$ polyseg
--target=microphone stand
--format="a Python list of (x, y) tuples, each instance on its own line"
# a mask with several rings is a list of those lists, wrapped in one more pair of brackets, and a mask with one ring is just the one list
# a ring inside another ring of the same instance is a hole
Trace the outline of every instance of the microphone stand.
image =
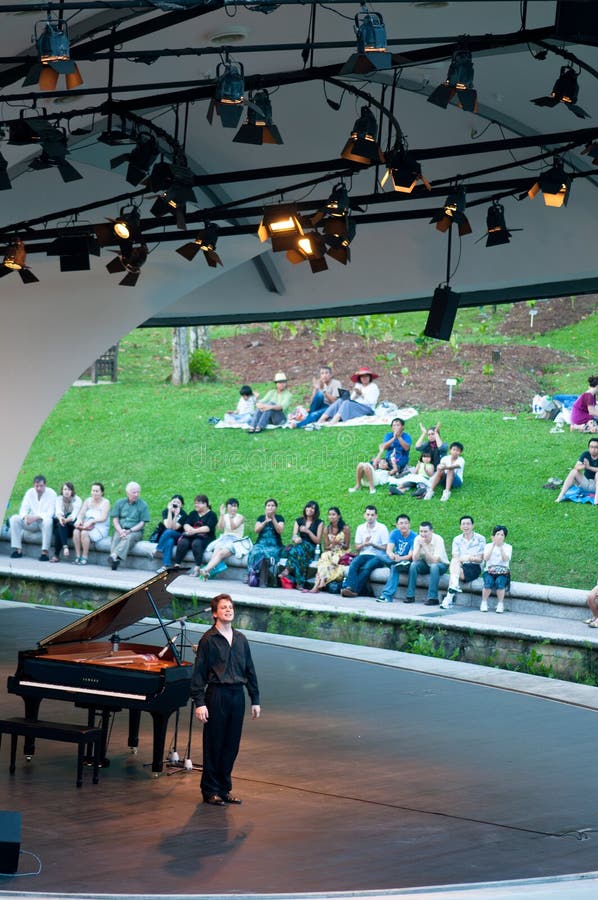
[[(186, 750), (184, 759), (181, 760), (177, 751), (178, 734), (179, 728), (180, 708), (177, 708), (175, 722), (175, 728), (172, 749), (169, 753), (165, 763), (167, 771), (166, 774), (171, 775), (195, 771), (202, 771), (203, 765), (194, 765), (191, 756), (191, 752), (193, 729), (193, 725), (195, 714), (193, 701), (190, 701), (190, 715)], [(187, 637), (186, 620), (186, 616), (178, 620), (180, 627), (180, 641), (179, 650), (181, 659), (183, 659), (187, 646)], [(173, 645), (178, 636), (175, 636), (169, 643)]]

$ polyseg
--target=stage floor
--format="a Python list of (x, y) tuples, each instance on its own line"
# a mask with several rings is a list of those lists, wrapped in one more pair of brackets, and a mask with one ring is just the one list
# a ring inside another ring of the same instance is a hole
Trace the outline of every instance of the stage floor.
[[(277, 645), (275, 636), (255, 635), (252, 647), (262, 694), (262, 718), (255, 723), (247, 718), (233, 788), (244, 799), (241, 807), (214, 808), (201, 803), (197, 771), (152, 777), (147, 762), (151, 760), (150, 719), (143, 714), (139, 755), (131, 756), (126, 745), (126, 714), (116, 716), (109, 749), (111, 764), (95, 787), (87, 770), (82, 789), (75, 789), (75, 747), (40, 740), (32, 763), (18, 756), (15, 776), (8, 775), (9, 739), (4, 736), (0, 757), (0, 807), (22, 813), (22, 850), (34, 852), (43, 864), (39, 877), (1, 879), (0, 889), (45, 892), (166, 893), (193, 894), (377, 890), (555, 875), (598, 870), (596, 781), (593, 773), (597, 721), (595, 711), (506, 690), (317, 652), (318, 642), (305, 642), (306, 650)], [(15, 673), (18, 649), (26, 649), (73, 617), (56, 609), (0, 605), (0, 717), (23, 715), (21, 698), (6, 694), (6, 677)], [(41, 718), (83, 722), (84, 712), (64, 703), (43, 701)], [(188, 712), (184, 709), (178, 749), (182, 756), (187, 742)], [(194, 728), (191, 759), (201, 762), (201, 733)], [(21, 854), (19, 874), (37, 869), (34, 858)]]

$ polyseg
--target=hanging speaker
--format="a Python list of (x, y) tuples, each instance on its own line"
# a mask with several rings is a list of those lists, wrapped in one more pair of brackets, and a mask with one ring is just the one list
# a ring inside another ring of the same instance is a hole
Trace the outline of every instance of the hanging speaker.
[(21, 838), (21, 814), (17, 812), (0, 810), (0, 873), (5, 874), (13, 874), (17, 872), (19, 858)]
[(447, 341), (450, 340), (452, 330), (458, 307), (460, 295), (452, 290), (446, 285), (437, 287), (434, 293), (428, 317), (424, 331), (425, 336)]

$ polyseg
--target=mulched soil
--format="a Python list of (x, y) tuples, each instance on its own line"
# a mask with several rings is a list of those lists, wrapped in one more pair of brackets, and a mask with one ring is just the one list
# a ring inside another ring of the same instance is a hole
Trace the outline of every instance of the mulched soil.
[[(356, 334), (336, 333), (316, 349), (311, 331), (300, 327), (296, 335), (287, 334), (281, 339), (268, 330), (212, 341), (212, 348), (220, 366), (239, 382), (253, 384), (270, 380), (276, 371), (285, 371), (291, 385), (309, 383), (321, 364), (330, 364), (343, 385), (348, 385), (350, 376), (359, 365), (369, 365), (379, 374), (380, 398), (395, 402), (399, 407), (436, 408), (448, 406), (447, 378), (458, 378), (450, 409), (469, 410), (484, 408), (513, 412), (530, 407), (532, 396), (541, 391), (541, 379), (546, 369), (561, 365), (565, 371), (570, 367), (571, 358), (568, 354), (537, 346), (460, 344), (456, 353), (451, 345), (443, 341), (433, 342), (430, 352), (418, 350), (416, 344), (367, 341)], [(589, 295), (572, 301), (568, 298), (539, 301), (535, 308), (539, 310), (534, 319), (534, 333), (542, 333), (580, 321), (596, 309), (597, 295)], [(514, 305), (507, 315), (500, 330), (502, 334), (530, 336), (530, 306), (520, 303)], [(307, 396), (297, 397), (297, 402), (305, 402)]]

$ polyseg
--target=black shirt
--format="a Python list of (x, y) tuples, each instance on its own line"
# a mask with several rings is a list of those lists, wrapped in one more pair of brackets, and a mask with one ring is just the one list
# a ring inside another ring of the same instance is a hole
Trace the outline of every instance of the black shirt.
[(195, 510), (188, 514), (184, 522), (194, 528), (206, 526), (211, 530), (207, 533), (202, 533), (198, 535), (189, 535), (189, 537), (198, 537), (210, 541), (214, 540), (218, 518), (214, 512), (210, 510), (201, 515)]
[(238, 684), (246, 686), (252, 705), (260, 704), (257, 678), (248, 642), (242, 633), (233, 628), (232, 645), (214, 625), (202, 637), (198, 647), (191, 685), (191, 695), (196, 707), (205, 705), (205, 692), (208, 685), (231, 685)]

